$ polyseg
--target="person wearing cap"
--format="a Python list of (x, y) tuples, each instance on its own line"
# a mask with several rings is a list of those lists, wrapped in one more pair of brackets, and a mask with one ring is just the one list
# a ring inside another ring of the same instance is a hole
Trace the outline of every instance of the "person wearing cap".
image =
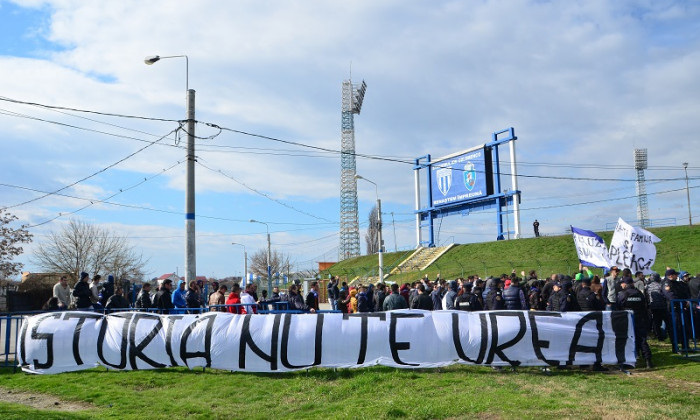
[(622, 289), (617, 295), (617, 308), (620, 310), (630, 310), (633, 312), (634, 322), (635, 344), (636, 350), (641, 353), (645, 360), (647, 368), (653, 368), (651, 351), (647, 342), (647, 337), (649, 326), (649, 321), (645, 297), (641, 292), (634, 287), (634, 280), (630, 277), (624, 277), (620, 284)]
[(73, 291), (73, 296), (75, 300), (76, 308), (82, 311), (90, 311), (93, 309), (92, 304), (90, 298), (92, 295), (88, 282), (89, 274), (85, 272), (81, 272), (79, 281), (77, 282)]
[(562, 288), (561, 292), (563, 295), (560, 306), (559, 310), (562, 312), (567, 312), (580, 311), (576, 295), (573, 290), (573, 283), (569, 280), (567, 280), (562, 283)]
[[(668, 303), (665, 296), (663, 287), (659, 273), (652, 272), (649, 277), (649, 280), (644, 292), (651, 317), (651, 328), (657, 340), (664, 341), (667, 337), (667, 333), (670, 328), (671, 322), (668, 310)], [(661, 327), (665, 322), (665, 330)]]

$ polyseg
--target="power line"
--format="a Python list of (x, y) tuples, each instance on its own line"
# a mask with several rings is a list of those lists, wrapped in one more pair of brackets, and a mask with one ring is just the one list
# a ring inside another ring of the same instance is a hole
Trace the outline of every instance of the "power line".
[(310, 213), (296, 208), (290, 205), (272, 197), (265, 193), (253, 188), (229, 175), (225, 173), (221, 170), (215, 170), (209, 167), (198, 161), (196, 161), (199, 165), (209, 170), (220, 174), (230, 179), (240, 185), (251, 191), (287, 208), (299, 213), (309, 216), (316, 219), (335, 224), (336, 222), (331, 221), (327, 219)]
[(183, 120), (158, 118), (121, 114), (103, 112), (67, 107), (57, 106), (53, 106), (39, 103), (23, 101), (1, 96), (0, 97), (0, 101), (3, 101), (11, 103), (26, 105), (42, 108), (53, 110), (58, 110), (69, 111), (92, 114), (113, 117), (153, 121), (168, 122), (175, 122), (180, 123), (184, 122)]
[(124, 188), (102, 200), (90, 200), (90, 204), (86, 205), (75, 210), (71, 212), (65, 213), (60, 213), (56, 216), (43, 222), (28, 226), (26, 228), (32, 228), (40, 226), (51, 222), (61, 217), (70, 215), (75, 214), (83, 210), (92, 206), (97, 203), (101, 203), (105, 202), (110, 199), (125, 192), (135, 188), (149, 181), (154, 178), (159, 176), (182, 163), (183, 162), (179, 161), (178, 162), (165, 169), (158, 173), (150, 177), (146, 178), (139, 182), (131, 186)]
[(152, 146), (173, 133), (180, 129), (180, 126), (176, 129), (172, 130), (165, 135), (136, 151), (113, 163), (93, 173), (70, 184), (62, 187), (52, 192), (47, 193), (35, 198), (13, 205), (5, 207), (7, 209), (14, 208), (28, 204), (58, 193), (96, 176), (97, 175), (127, 160), (146, 149)]

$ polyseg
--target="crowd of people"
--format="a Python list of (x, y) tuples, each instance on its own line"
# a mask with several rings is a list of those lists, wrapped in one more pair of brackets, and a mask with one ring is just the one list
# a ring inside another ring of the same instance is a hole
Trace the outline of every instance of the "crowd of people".
[[(633, 312), (636, 344), (648, 367), (652, 366), (651, 353), (646, 336), (651, 332), (656, 339), (662, 341), (669, 339), (673, 329), (676, 334), (673, 351), (678, 351), (677, 344), (687, 348), (688, 337), (700, 337), (700, 305), (686, 302), (676, 307), (677, 316), (674, 322), (671, 317), (671, 302), (675, 299), (700, 299), (700, 274), (693, 277), (686, 271), (677, 272), (668, 266), (663, 278), (655, 272), (645, 277), (643, 273), (612, 267), (602, 279), (583, 266), (579, 266), (579, 271), (573, 275), (553, 274), (548, 279), (540, 279), (535, 271), (508, 274), (483, 279), (476, 275), (450, 280), (425, 278), (409, 283), (388, 285), (384, 283), (351, 286), (334, 276), (327, 285), (327, 296), (332, 310), (344, 313), (361, 313), (387, 311), (400, 309), (483, 311), (504, 310), (531, 310), (565, 312), (576, 311), (629, 310)], [(144, 283), (134, 301), (133, 308), (144, 310), (156, 310), (161, 313), (198, 313), (203, 310), (250, 314), (263, 310), (278, 308), (312, 313), (319, 311), (320, 294), (318, 281), (313, 281), (305, 298), (298, 282), (291, 283), (285, 294), (276, 286), (269, 297), (265, 289), (258, 298), (256, 283), (249, 283), (243, 288), (235, 282), (229, 291), (227, 286), (212, 282), (209, 296), (205, 297), (202, 282), (180, 280), (173, 292), (173, 280), (165, 279), (157, 290), (152, 290), (151, 283)], [(54, 287), (53, 296), (43, 308), (47, 310), (64, 310), (69, 309), (106, 311), (132, 308), (131, 301), (125, 297), (121, 287), (115, 287), (113, 275), (101, 284), (101, 275), (95, 275), (89, 282), (89, 274), (83, 272), (73, 289), (69, 289), (65, 275)]]

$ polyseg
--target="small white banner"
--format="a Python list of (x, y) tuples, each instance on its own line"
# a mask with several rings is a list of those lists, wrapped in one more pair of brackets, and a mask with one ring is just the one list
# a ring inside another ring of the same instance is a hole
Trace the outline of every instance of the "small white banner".
[(652, 272), (651, 268), (655, 262), (656, 256), (656, 250), (655, 243), (662, 241), (652, 233), (642, 228), (631, 226), (619, 218), (610, 246), (609, 253), (611, 264), (617, 266), (622, 269), (629, 268), (633, 274), (640, 270), (646, 275)]
[(580, 229), (571, 226), (574, 242), (580, 262), (585, 266), (590, 267), (607, 268), (611, 267), (608, 251), (602, 238), (591, 231)]
[(18, 359), (24, 371), (34, 373), (55, 373), (80, 370), (101, 366), (119, 370), (151, 369), (176, 366), (205, 367), (234, 371), (267, 372), (284, 372), (312, 367), (353, 368), (380, 364), (400, 368), (423, 368), (444, 366), (456, 363), (498, 366), (543, 366), (635, 363), (634, 334), (631, 313), (626, 311), (572, 312), (501, 311), (481, 312), (400, 310), (388, 312), (349, 314), (289, 314), (243, 315), (215, 312), (198, 315), (164, 315), (136, 312), (126, 312), (107, 315), (84, 312), (52, 312), (25, 318), (18, 336)]

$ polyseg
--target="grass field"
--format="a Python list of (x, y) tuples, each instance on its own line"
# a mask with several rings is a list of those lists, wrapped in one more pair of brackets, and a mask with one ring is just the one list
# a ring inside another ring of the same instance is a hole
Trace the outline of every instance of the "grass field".
[(656, 366), (653, 370), (639, 369), (627, 375), (616, 370), (605, 373), (595, 373), (580, 369), (554, 370), (549, 377), (536, 368), (520, 368), (516, 373), (472, 366), (453, 366), (441, 369), (404, 370), (382, 367), (338, 370), (320, 369), (282, 374), (233, 373), (213, 370), (170, 369), (153, 371), (118, 372), (100, 368), (87, 371), (44, 376), (15, 373), (10, 369), (0, 370), (0, 419), (80, 419), (103, 418), (135, 419), (284, 418), (357, 418), (376, 419), (399, 418), (526, 418), (592, 418), (694, 418), (700, 413), (700, 363), (672, 355), (668, 343), (651, 343)]
[[(472, 274), (479, 274), (482, 278), (511, 272), (514, 268), (518, 274), (523, 270), (527, 272), (532, 269), (537, 270), (540, 278), (547, 277), (552, 273), (561, 273), (570, 274), (578, 270), (578, 259), (571, 234), (562, 236), (546, 237), (458, 245), (450, 250), (424, 271), (404, 273), (390, 276), (387, 280), (401, 283), (414, 281), (427, 274), (433, 280), (439, 272), (442, 278), (451, 279)], [(696, 226), (675, 226), (649, 229), (662, 240), (656, 244), (657, 252), (656, 262), (652, 268), (663, 275), (667, 266), (690, 272), (694, 275), (700, 271), (700, 229)], [(329, 273), (351, 279), (355, 277), (377, 276), (377, 255), (370, 255), (342, 261), (334, 265), (328, 271), (321, 273), (324, 277)], [(408, 257), (412, 251), (384, 253), (385, 273)], [(598, 232), (608, 246), (614, 232)], [(594, 269), (597, 274), (602, 274), (602, 270)]]

